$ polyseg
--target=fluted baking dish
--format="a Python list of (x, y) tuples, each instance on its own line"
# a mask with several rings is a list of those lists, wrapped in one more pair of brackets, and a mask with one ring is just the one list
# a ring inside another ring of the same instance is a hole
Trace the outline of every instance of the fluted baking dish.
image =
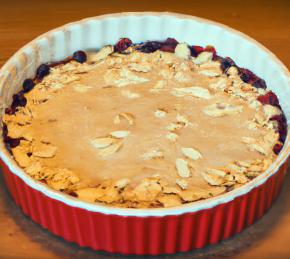
[[(263, 216), (278, 195), (282, 185), (290, 149), (289, 135), (282, 150), (274, 163), (262, 174), (243, 186), (228, 193), (212, 198), (172, 208), (144, 209), (130, 209), (110, 207), (103, 205), (88, 203), (51, 189), (46, 185), (29, 177), (16, 163), (6, 148), (1, 137), (0, 150), (1, 162), (6, 183), (14, 200), (31, 219), (58, 236), (85, 247), (117, 253), (130, 254), (152, 254), (173, 253), (203, 247), (208, 244), (214, 244), (239, 232)], [(186, 42), (193, 45), (214, 45), (221, 56), (230, 56), (240, 66), (249, 68), (267, 82), (268, 87), (277, 94), (288, 121), (290, 121), (290, 83), (288, 70), (272, 53), (256, 41), (241, 33), (226, 26), (207, 20), (191, 16), (171, 13), (128, 13), (112, 14), (89, 18), (60, 27), (44, 34), (29, 43), (12, 56), (0, 70), (0, 98), (2, 108), (10, 104), (14, 93), (20, 90), (23, 80), (34, 76), (37, 67), (42, 63), (58, 61), (64, 59), (78, 49), (86, 50), (99, 48), (107, 44), (114, 44), (120, 37), (128, 37), (134, 42), (142, 42), (148, 40), (163, 40), (169, 37), (175, 38), (180, 42)]]

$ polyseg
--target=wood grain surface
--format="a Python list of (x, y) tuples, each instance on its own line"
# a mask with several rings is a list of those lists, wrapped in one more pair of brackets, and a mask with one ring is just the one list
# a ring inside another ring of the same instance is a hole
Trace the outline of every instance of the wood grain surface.
[[(195, 15), (223, 23), (247, 34), (260, 42), (277, 55), (288, 68), (290, 67), (290, 0), (260, 1), (256, 0), (248, 1), (205, 1), (185, 1), (180, 0), (152, 1), (145, 0), (141, 1), (109, 0), (103, 1), (83, 0), (79, 1), (75, 0), (66, 1), (56, 0), (45, 1), (23, 0), (0, 0), (0, 66), (2, 66), (9, 57), (22, 46), (40, 34), (60, 25), (87, 17), (108, 13), (131, 11), (169, 11)], [(290, 258), (290, 176), (288, 171), (283, 190), (277, 201), (268, 213), (253, 226), (248, 228), (242, 233), (217, 245), (194, 251), (170, 256), (162, 256), (168, 258), (267, 258)], [(22, 214), (19, 208), (14, 204), (5, 187), (2, 174), (0, 174), (0, 258), (115, 258), (114, 255), (80, 248), (76, 245), (68, 243), (44, 230)]]

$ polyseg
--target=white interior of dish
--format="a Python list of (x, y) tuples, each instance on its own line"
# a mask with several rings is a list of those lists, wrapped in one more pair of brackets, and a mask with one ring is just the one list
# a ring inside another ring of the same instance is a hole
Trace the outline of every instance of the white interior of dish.
[[(20, 90), (24, 78), (33, 77), (38, 66), (42, 63), (61, 60), (69, 56), (75, 51), (80, 49), (85, 50), (99, 48), (107, 44), (114, 44), (120, 37), (128, 37), (136, 43), (148, 40), (163, 40), (169, 37), (175, 37), (178, 41), (201, 46), (214, 45), (221, 56), (229, 56), (240, 66), (250, 69), (267, 82), (268, 88), (272, 89), (278, 96), (289, 123), (290, 119), (290, 82), (289, 71), (270, 51), (254, 40), (245, 35), (226, 26), (207, 20), (191, 16), (169, 13), (120, 13), (89, 18), (73, 23), (68, 24), (44, 34), (26, 45), (10, 58), (0, 71), (0, 97), (1, 107), (7, 106), (11, 101), (12, 94)], [(16, 163), (6, 149), (1, 138), (0, 149), (0, 157), (9, 167), (11, 171), (25, 181), (28, 185), (50, 197), (61, 201), (69, 205), (107, 214), (114, 214), (128, 216), (155, 216), (176, 215), (214, 207), (219, 204), (228, 202), (262, 184), (273, 174), (290, 155), (289, 133), (284, 147), (277, 159), (266, 172), (238, 189), (220, 196), (172, 208), (148, 209), (128, 209), (111, 207), (103, 205), (88, 203), (53, 190), (28, 176)]]

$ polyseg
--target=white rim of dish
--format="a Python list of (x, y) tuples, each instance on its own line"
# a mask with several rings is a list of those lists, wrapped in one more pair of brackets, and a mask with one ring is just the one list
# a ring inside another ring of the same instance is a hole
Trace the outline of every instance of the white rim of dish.
[[(211, 198), (182, 205), (177, 207), (167, 208), (134, 209), (132, 208), (121, 208), (95, 203), (84, 202), (77, 198), (72, 197), (59, 191), (56, 191), (52, 189), (45, 184), (33, 179), (24, 172), (17, 164), (13, 158), (3, 145), (0, 151), (0, 157), (2, 160), (8, 167), (11, 172), (19, 177), (28, 185), (32, 188), (39, 191), (48, 197), (57, 200), (70, 206), (84, 209), (88, 211), (111, 215), (126, 216), (151, 217), (155, 216), (159, 217), (173, 215), (178, 215), (200, 211), (201, 210), (210, 209), (219, 205), (230, 202), (236, 198), (248, 193), (253, 189), (265, 183), (267, 179), (277, 173), (282, 164), (287, 160), (290, 152), (290, 148), (289, 133), (283, 147), (283, 148), (278, 157), (266, 171), (246, 184), (230, 192)], [(116, 18), (126, 16), (173, 16), (180, 19), (189, 19), (198, 21), (207, 24), (215, 25), (227, 30), (240, 36), (251, 42), (257, 47), (265, 51), (279, 67), (289, 81), (288, 85), (290, 86), (290, 75), (288, 70), (284, 64), (270, 51), (264, 46), (255, 40), (243, 33), (220, 23), (194, 16), (168, 12), (127, 12), (123, 13), (116, 13), (87, 18), (75, 22), (69, 23), (44, 33), (27, 44), (15, 53), (4, 65), (0, 71), (0, 75), (11, 66), (12, 60), (17, 58), (21, 51), (38, 40), (48, 35), (54, 31), (57, 31), (71, 25), (83, 23), (93, 19), (104, 19), (113, 17)]]

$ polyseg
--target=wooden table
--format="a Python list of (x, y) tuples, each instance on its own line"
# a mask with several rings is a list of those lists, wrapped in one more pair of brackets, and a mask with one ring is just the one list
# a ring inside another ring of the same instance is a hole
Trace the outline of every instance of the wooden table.
[[(271, 50), (290, 68), (290, 1), (259, 1), (255, 0), (249, 1), (184, 1), (180, 0), (152, 1), (145, 0), (141, 1), (110, 0), (102, 1), (72, 0), (68, 1), (52, 0), (48, 1), (18, 0), (0, 0), (0, 66), (20, 47), (40, 34), (60, 25), (86, 17), (107, 13), (127, 11), (170, 11), (190, 14), (214, 20), (226, 24), (251, 36), (259, 41)], [(283, 190), (281, 194), (270, 211), (260, 221), (240, 234), (217, 245), (192, 252), (170, 256), (174, 258), (214, 258), (220, 257), (243, 258), (290, 258), (290, 176), (288, 171)], [(13, 202), (5, 187), (2, 174), (0, 174), (0, 258), (66, 258), (70, 257), (79, 258), (115, 258), (108, 254), (80, 248), (76, 245), (68, 243), (44, 230), (24, 216)]]

